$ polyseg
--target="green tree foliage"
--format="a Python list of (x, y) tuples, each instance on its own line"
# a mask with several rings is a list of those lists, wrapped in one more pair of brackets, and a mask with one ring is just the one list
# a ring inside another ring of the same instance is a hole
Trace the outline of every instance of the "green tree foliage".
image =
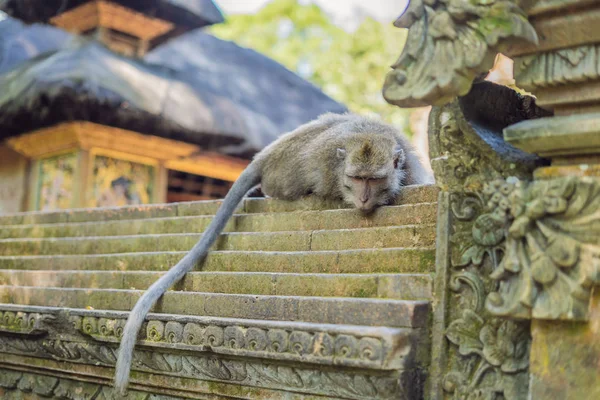
[(228, 17), (226, 23), (211, 27), (211, 32), (222, 39), (231, 40), (242, 46), (251, 48), (274, 59), (320, 87), (325, 93), (348, 106), (350, 110), (363, 114), (378, 114), (386, 120), (406, 130), (408, 112), (387, 104), (383, 98), (381, 92), (384, 77), (390, 66), (400, 54), (406, 38), (406, 32), (389, 24), (382, 24), (370, 18), (365, 19), (355, 32), (349, 33), (331, 23), (327, 15), (316, 4), (302, 5), (295, 0), (273, 0), (254, 15), (233, 15)]

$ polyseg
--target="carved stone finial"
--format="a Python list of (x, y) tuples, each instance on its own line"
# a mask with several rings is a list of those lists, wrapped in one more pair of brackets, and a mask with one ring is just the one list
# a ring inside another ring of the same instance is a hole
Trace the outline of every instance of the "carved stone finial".
[(535, 31), (528, 21), (526, 15), (517, 5), (515, 0), (412, 0), (407, 9), (395, 23), (395, 26), (409, 29), (407, 41), (400, 57), (393, 65), (385, 80), (383, 91), (384, 98), (390, 103), (402, 107), (415, 107), (446, 104), (456, 97), (468, 93), (475, 78), (492, 67), (496, 54), (511, 42), (524, 40), (536, 44), (538, 39)]

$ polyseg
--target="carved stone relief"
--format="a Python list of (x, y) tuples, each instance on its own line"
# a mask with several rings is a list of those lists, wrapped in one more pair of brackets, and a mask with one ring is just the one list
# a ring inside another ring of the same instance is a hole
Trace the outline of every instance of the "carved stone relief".
[[(343, 331), (335, 332), (295, 329), (288, 327), (250, 326), (210, 322), (193, 322), (202, 318), (177, 318), (170, 320), (166, 315), (163, 320), (150, 320), (145, 326), (140, 343), (142, 350), (134, 352), (133, 369), (139, 371), (194, 379), (223, 382), (319, 395), (329, 395), (353, 399), (408, 399), (419, 398), (423, 372), (410, 361), (411, 369), (405, 370), (397, 363), (404, 358), (410, 359), (412, 351), (410, 342), (405, 349), (397, 341), (404, 342), (403, 335), (391, 335), (392, 329), (378, 334), (376, 329), (363, 335)], [(97, 311), (81, 313), (90, 315), (73, 315), (69, 311), (57, 310), (53, 313), (33, 312), (16, 311), (15, 306), (4, 306), (5, 310), (0, 312), (0, 330), (11, 334), (0, 336), (0, 352), (75, 363), (111, 367), (116, 364), (117, 346), (126, 320)], [(386, 364), (391, 353), (395, 361), (393, 365)], [(324, 364), (336, 367), (330, 368), (314, 364)]]
[[(391, 369), (399, 367), (397, 359), (393, 366), (388, 364), (394, 345), (388, 337), (378, 337), (372, 333), (364, 336), (342, 333), (338, 334), (311, 330), (295, 330), (238, 325), (225, 326), (206, 323), (152, 320), (146, 324), (146, 329), (142, 332), (139, 343), (151, 347), (197, 351), (208, 351), (217, 353), (311, 363), (381, 369)], [(77, 329), (101, 342), (119, 343), (126, 319), (72, 316), (72, 321)], [(404, 346), (403, 352), (408, 356), (413, 351), (409, 340)]]
[[(20, 394), (29, 393), (51, 399), (74, 400), (115, 400), (116, 396), (112, 388), (95, 383), (83, 382), (67, 379), (58, 378), (50, 376), (27, 373), (5, 369), (0, 369), (0, 394), (2, 398), (13, 399), (21, 399)], [(169, 396), (157, 395), (135, 391), (129, 391), (127, 400), (179, 400), (180, 398)]]
[(396, 27), (409, 28), (407, 40), (400, 58), (395, 62), (385, 81), (383, 95), (389, 103), (404, 107), (417, 107), (429, 105), (443, 105), (468, 92), (474, 79), (480, 74), (486, 72), (492, 67), (496, 54), (511, 42), (522, 40), (532, 43), (537, 43), (538, 39), (535, 31), (528, 21), (527, 17), (514, 0), (494, 0), (473, 2), (450, 0), (412, 0), (407, 9), (395, 23)]
[(528, 387), (528, 372), (530, 339), (528, 323), (501, 319), (488, 312), (484, 307), (486, 296), (497, 289), (498, 284), (491, 276), (501, 261), (503, 237), (494, 219), (483, 213), (484, 208), (483, 199), (476, 193), (453, 193), (450, 198), (450, 207), (453, 232), (450, 238), (451, 249), (447, 304), (448, 323), (443, 333), (449, 342), (447, 361), (442, 379), (442, 387), (448, 399), (526, 399)]
[(528, 90), (533, 90), (538, 88), (584, 82), (600, 78), (600, 45), (584, 45), (582, 46), (563, 49), (551, 52), (540, 53), (524, 56), (516, 57), (514, 67), (515, 78), (520, 86)]
[[(494, 222), (498, 228), (498, 237), (506, 238), (505, 255), (491, 277), (501, 283), (498, 290), (488, 296), (485, 306), (492, 314), (520, 318), (584, 320), (588, 317), (589, 303), (593, 286), (600, 284), (600, 185), (595, 179), (569, 177), (544, 181), (507, 183), (501, 181), (493, 183), (486, 188), (485, 197), (488, 202), (485, 216)], [(482, 230), (480, 235), (491, 234), (490, 230)]]
[(524, 120), (548, 116), (547, 112), (536, 106), (534, 99), (529, 96), (521, 96), (512, 89), (488, 82), (482, 82), (473, 86), (469, 94), (447, 105), (433, 108), (430, 115), (429, 129), (430, 154), (437, 184), (445, 191), (481, 191), (485, 182), (504, 177), (515, 176), (521, 179), (530, 179), (533, 169), (546, 164), (545, 160), (517, 149), (504, 141), (502, 131), (507, 126)]
[[(150, 351), (141, 350), (134, 353), (133, 369), (139, 371), (180, 377), (222, 382), (321, 395), (330, 395), (358, 400), (367, 399), (407, 399), (420, 398), (418, 391), (421, 375), (419, 371), (399, 371), (375, 374), (358, 370), (322, 369), (305, 368), (294, 365), (272, 363), (251, 359), (230, 359), (208, 353), (204, 355), (191, 355), (176, 353), (165, 353), (154, 349)], [(52, 339), (36, 339), (0, 336), (0, 352), (101, 366), (114, 367), (116, 362), (117, 348), (112, 346)]]
[[(438, 280), (436, 292), (443, 312), (436, 314), (434, 340), (439, 342), (436, 349), (443, 356), (433, 354), (430, 398), (435, 399), (527, 399), (529, 377), (528, 370), (530, 344), (529, 322), (503, 319), (486, 309), (486, 297), (499, 290), (501, 285), (495, 275), (503, 260), (509, 209), (503, 197), (512, 190), (514, 183), (531, 179), (532, 171), (538, 166), (546, 164), (544, 160), (523, 152), (506, 143), (502, 136), (503, 128), (515, 122), (547, 115), (530, 97), (520, 95), (508, 88), (486, 82), (476, 84), (468, 95), (442, 107), (433, 107), (430, 119), (430, 150), (437, 183), (446, 192), (447, 206), (442, 205), (438, 225), (447, 225), (447, 230), (438, 231), (438, 246), (447, 246), (447, 254), (438, 251), (437, 274), (445, 278)], [(486, 197), (491, 189), (497, 194), (493, 200)]]

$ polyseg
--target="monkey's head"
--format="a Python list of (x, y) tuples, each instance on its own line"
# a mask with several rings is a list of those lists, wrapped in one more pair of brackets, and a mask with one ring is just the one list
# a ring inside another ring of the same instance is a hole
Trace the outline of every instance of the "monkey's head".
[(337, 157), (343, 161), (343, 174), (340, 180), (342, 194), (345, 201), (354, 206), (364, 213), (369, 213), (379, 206), (388, 204), (393, 201), (399, 192), (404, 175), (405, 154), (403, 149), (394, 142), (383, 139), (381, 140), (365, 140), (361, 142), (348, 144), (345, 149), (337, 148)]

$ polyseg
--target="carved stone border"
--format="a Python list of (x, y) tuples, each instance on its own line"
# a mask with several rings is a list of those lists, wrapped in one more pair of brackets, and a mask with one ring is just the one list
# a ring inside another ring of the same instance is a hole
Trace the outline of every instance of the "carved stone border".
[[(250, 358), (231, 358), (209, 353), (205, 354), (167, 353), (154, 349), (150, 351), (143, 350), (135, 351), (132, 370), (169, 376), (227, 383), (246, 386), (288, 391), (309, 394), (340, 397), (357, 400), (376, 399), (410, 399), (421, 398), (420, 390), (422, 378), (422, 372), (418, 370), (397, 371), (380, 373), (356, 369), (343, 369), (321, 367), (313, 368), (292, 364), (268, 362)], [(96, 366), (115, 367), (117, 351), (116, 346), (59, 339), (36, 339), (7, 336), (0, 336), (0, 352), (10, 354)]]
[[(391, 370), (418, 367), (421, 363), (426, 364), (420, 346), (427, 346), (427, 336), (423, 329), (371, 327), (285, 322), (178, 316), (161, 314), (150, 314), (139, 339), (140, 345), (165, 351), (207, 352), (242, 357), (250, 357), (291, 362), (384, 370)], [(0, 332), (31, 336), (47, 335), (53, 337), (87, 338), (102, 343), (119, 344), (128, 313), (124, 312), (98, 311), (44, 307), (13, 306), (0, 304)]]
[[(99, 384), (55, 377), (50, 375), (36, 374), (11, 370), (2, 368), (0, 371), (0, 396), (11, 398), (21, 398), (24, 393), (42, 396), (43, 398), (77, 400), (114, 400), (117, 398), (112, 388)], [(129, 391), (127, 400), (183, 400), (183, 398), (159, 395), (154, 395), (137, 391)]]
[(484, 306), (486, 296), (498, 286), (491, 276), (501, 256), (501, 242), (496, 243), (495, 238), (485, 237), (485, 243), (475, 251), (472, 244), (472, 232), (478, 230), (483, 208), (480, 197), (476, 193), (455, 192), (440, 194), (438, 222), (438, 249), (436, 287), (436, 296), (439, 302), (434, 314), (433, 340), (431, 373), (429, 381), (429, 398), (434, 399), (450, 398), (454, 399), (481, 398), (495, 398), (499, 395), (506, 399), (526, 399), (528, 391), (528, 372), (530, 339), (528, 323), (499, 319), (487, 312)]

